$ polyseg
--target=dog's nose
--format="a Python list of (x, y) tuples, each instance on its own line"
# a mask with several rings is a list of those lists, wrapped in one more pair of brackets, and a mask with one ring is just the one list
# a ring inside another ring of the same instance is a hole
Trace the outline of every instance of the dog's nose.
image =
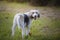
[(36, 16), (35, 17), (36, 19)]
[(34, 19), (36, 20), (36, 15)]

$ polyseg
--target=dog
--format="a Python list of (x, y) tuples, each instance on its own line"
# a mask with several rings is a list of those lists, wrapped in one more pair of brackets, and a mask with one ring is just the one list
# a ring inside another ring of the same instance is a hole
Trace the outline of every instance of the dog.
[(23, 14), (19, 13), (14, 16), (12, 29), (12, 36), (14, 36), (16, 25), (18, 25), (19, 30), (21, 27), (22, 33), (22, 38), (24, 38), (24, 35), (29, 36), (27, 35), (31, 35), (30, 30), (30, 26), (32, 22), (33, 18), (35, 20), (38, 18), (40, 18), (40, 15), (38, 10), (31, 10)]

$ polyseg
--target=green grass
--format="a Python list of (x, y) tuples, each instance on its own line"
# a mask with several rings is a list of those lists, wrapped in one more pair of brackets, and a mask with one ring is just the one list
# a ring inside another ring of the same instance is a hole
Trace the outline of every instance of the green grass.
[[(52, 20), (46, 17), (44, 17), (33, 21), (33, 22), (31, 26), (31, 30), (32, 36), (30, 36), (29, 35), (28, 40), (60, 40), (60, 19), (54, 20)], [(17, 27), (16, 26), (16, 31), (14, 37), (11, 37), (11, 30), (13, 19), (13, 18), (15, 14), (10, 12), (4, 11), (2, 12), (0, 12), (0, 40), (22, 40), (21, 31), (20, 29), (19, 31)], [(22, 7), (22, 9), (26, 9), (24, 8), (28, 9), (27, 8), (33, 9), (31, 8), (36, 8), (28, 5), (29, 4), (26, 5), (25, 3), (21, 4), (17, 3), (8, 3), (8, 5), (7, 3), (8, 7), (10, 7), (14, 9), (18, 9)], [(38, 7), (37, 7), (37, 8), (41, 9)], [(27, 40), (26, 37), (25, 40)]]
[[(49, 19), (45, 18), (41, 18), (43, 19), (39, 19), (34, 21), (33, 22), (31, 26), (31, 30), (32, 34), (31, 38), (29, 35), (28, 40), (59, 40), (60, 36), (59, 27), (60, 29), (60, 21), (58, 20), (52, 21), (54, 22), (49, 22)], [(4, 12), (0, 13), (0, 40), (22, 40), (21, 35), (21, 30), (18, 30), (16, 27), (16, 32), (14, 37), (12, 39), (11, 34), (11, 32), (12, 22), (14, 14), (8, 13), (2, 13)]]

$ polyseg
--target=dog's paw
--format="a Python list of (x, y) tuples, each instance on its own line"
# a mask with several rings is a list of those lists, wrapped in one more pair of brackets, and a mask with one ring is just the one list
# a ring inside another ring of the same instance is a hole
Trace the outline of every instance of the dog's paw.
[(29, 36), (31, 36), (31, 34), (33, 33), (29, 32)]

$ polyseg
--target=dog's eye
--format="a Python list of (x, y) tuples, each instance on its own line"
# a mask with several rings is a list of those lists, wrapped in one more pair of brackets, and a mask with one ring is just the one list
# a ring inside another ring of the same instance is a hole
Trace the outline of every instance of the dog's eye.
[(35, 13), (38, 14), (38, 12)]
[(34, 12), (31, 13), (34, 14)]

